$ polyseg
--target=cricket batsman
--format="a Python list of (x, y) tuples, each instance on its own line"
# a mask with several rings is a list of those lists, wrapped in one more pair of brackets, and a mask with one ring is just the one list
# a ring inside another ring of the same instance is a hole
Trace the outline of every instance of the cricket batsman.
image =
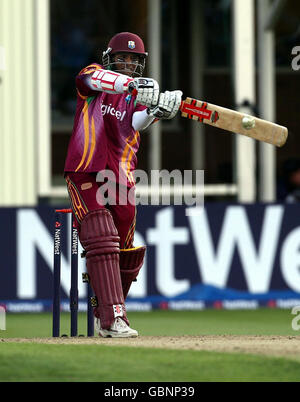
[[(94, 63), (82, 69), (76, 77), (77, 104), (72, 135), (70, 139), (65, 165), (65, 176), (73, 213), (75, 217), (80, 241), (85, 251), (88, 276), (97, 301), (94, 307), (95, 325), (98, 334), (103, 337), (138, 337), (138, 332), (130, 327), (125, 308), (125, 301), (131, 285), (136, 279), (143, 264), (146, 247), (134, 247), (133, 241), (136, 222), (136, 208), (133, 202), (124, 202), (130, 190), (134, 190), (135, 183), (133, 173), (137, 164), (137, 153), (140, 143), (140, 131), (144, 130), (157, 119), (172, 119), (180, 109), (182, 91), (167, 91), (160, 94), (159, 85), (154, 79), (143, 77), (147, 55), (142, 39), (134, 33), (124, 32), (115, 35), (110, 41), (102, 56), (102, 64)], [(108, 201), (101, 189), (105, 185), (108, 190), (114, 189), (114, 195)], [(99, 181), (98, 172), (110, 172), (106, 179), (106, 183)]]

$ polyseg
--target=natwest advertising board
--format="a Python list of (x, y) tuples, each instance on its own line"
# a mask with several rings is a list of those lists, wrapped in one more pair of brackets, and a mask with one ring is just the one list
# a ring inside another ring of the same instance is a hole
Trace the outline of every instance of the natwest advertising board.
[[(250, 205), (210, 203), (196, 213), (182, 206), (138, 206), (137, 227), (135, 237), (135, 245), (147, 244), (145, 262), (137, 281), (132, 287), (127, 301), (128, 309), (149, 309), (153, 308), (196, 309), (208, 307), (223, 308), (254, 308), (260, 305), (290, 307), (300, 303), (300, 204), (258, 204)], [(53, 273), (53, 257), (54, 209), (49, 207), (32, 208), (0, 208), (0, 217), (3, 229), (0, 235), (1, 252), (0, 269), (1, 276), (0, 287), (0, 303), (6, 305), (7, 309), (18, 311), (17, 305), (39, 310), (51, 308)], [(61, 283), (63, 298), (67, 299), (70, 287), (71, 232), (70, 217), (65, 216), (66, 231), (62, 233)], [(79, 295), (83, 300), (86, 296), (86, 285), (79, 281)], [(79, 258), (79, 271), (85, 272), (85, 260)]]

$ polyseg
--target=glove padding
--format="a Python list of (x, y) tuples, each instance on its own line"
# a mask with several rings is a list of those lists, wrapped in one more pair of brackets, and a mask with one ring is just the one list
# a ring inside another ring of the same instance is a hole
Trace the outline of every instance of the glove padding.
[(148, 109), (148, 113), (153, 116), (159, 119), (170, 119), (174, 118), (180, 108), (183, 91), (177, 90), (174, 91), (166, 91), (160, 94), (158, 103), (156, 107)]
[(149, 108), (153, 108), (158, 104), (159, 92), (159, 85), (156, 80), (149, 78), (140, 77), (142, 78), (136, 78), (129, 84), (128, 89), (129, 92), (132, 93), (134, 89), (137, 91), (136, 100), (139, 104), (147, 106)]

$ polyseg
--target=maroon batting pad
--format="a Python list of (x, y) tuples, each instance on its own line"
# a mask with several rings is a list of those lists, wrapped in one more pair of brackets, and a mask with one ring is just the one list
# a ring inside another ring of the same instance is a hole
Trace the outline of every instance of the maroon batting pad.
[(119, 237), (110, 212), (106, 209), (101, 209), (90, 212), (85, 216), (81, 224), (80, 239), (82, 245), (86, 252), (86, 263), (91, 285), (98, 301), (98, 305), (94, 310), (95, 317), (100, 318), (102, 328), (108, 330), (116, 317), (121, 316), (129, 325), (126, 315), (120, 272), (119, 259), (120, 250), (119, 247)]
[(124, 299), (126, 299), (131, 285), (133, 281), (135, 281), (141, 268), (143, 264), (146, 248), (145, 246), (137, 247), (138, 248), (126, 249), (120, 250), (120, 265), (122, 285), (123, 291)]

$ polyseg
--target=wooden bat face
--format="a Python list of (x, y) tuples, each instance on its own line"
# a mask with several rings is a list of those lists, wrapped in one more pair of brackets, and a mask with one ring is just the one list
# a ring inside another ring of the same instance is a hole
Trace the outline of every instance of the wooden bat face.
[(221, 129), (240, 134), (280, 147), (285, 144), (288, 134), (287, 128), (270, 122), (229, 109), (218, 106), (187, 97), (181, 104), (181, 115), (184, 117), (199, 121)]

